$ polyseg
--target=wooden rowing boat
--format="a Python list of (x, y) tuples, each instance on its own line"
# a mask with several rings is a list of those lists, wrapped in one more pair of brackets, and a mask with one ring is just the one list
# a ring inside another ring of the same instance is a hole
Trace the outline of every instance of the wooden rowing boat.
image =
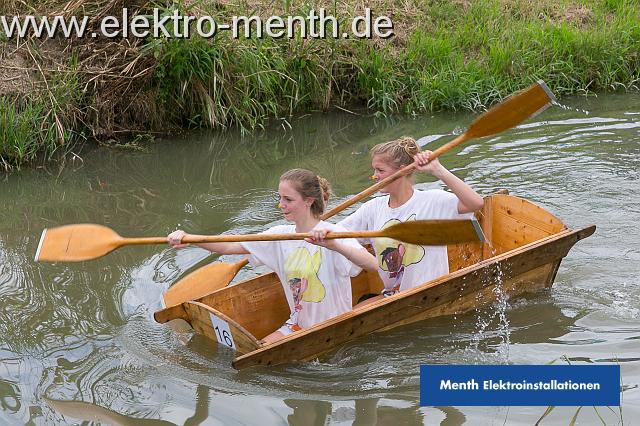
[[(448, 247), (450, 273), (389, 298), (380, 300), (294, 333), (273, 344), (261, 345), (260, 340), (283, 324), (290, 314), (281, 284), (274, 273), (265, 274), (221, 289), (192, 301), (155, 312), (155, 320), (162, 323), (178, 318), (184, 319), (197, 331), (237, 352), (232, 365), (238, 369), (259, 365), (275, 365), (289, 362), (313, 359), (326, 352), (361, 336), (442, 315), (458, 314), (496, 300), (495, 286), (501, 286), (503, 294), (511, 296), (551, 287), (562, 259), (576, 242), (593, 234), (595, 225), (569, 230), (562, 221), (544, 209), (526, 200), (503, 193), (486, 197), (484, 208), (477, 215), (488, 242), (456, 244)], [(354, 304), (365, 294), (379, 294), (383, 286), (376, 273), (364, 272), (351, 280)]]

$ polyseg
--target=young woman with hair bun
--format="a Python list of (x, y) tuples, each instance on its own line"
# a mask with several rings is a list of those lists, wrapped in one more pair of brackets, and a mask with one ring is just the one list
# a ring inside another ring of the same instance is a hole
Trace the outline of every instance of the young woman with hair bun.
[[(400, 177), (379, 191), (385, 195), (366, 202), (355, 212), (338, 224), (349, 230), (378, 230), (397, 223), (413, 220), (452, 219), (470, 218), (472, 213), (483, 208), (483, 199), (469, 186), (449, 171), (436, 159), (429, 161), (430, 150), (422, 152), (413, 137), (405, 137), (376, 145), (371, 151), (373, 173), (373, 179), (379, 181), (393, 174), (400, 169), (412, 163), (416, 165), (416, 171), (430, 174), (443, 182), (452, 192), (437, 189), (421, 191), (414, 188), (413, 174)], [(402, 243), (389, 239), (376, 239), (369, 241), (373, 246), (377, 260), (378, 272), (385, 286), (382, 294), (365, 302), (365, 304), (383, 297), (387, 297), (448, 273), (447, 246), (419, 246)]]
[[(294, 224), (273, 226), (264, 232), (268, 234), (295, 233), (312, 233), (312, 237), (303, 241), (268, 241), (233, 243), (202, 243), (197, 246), (222, 254), (250, 254), (250, 262), (255, 266), (264, 265), (276, 272), (283, 286), (291, 314), (284, 325), (263, 339), (264, 344), (272, 343), (295, 331), (308, 327), (352, 309), (351, 284), (350, 277), (357, 275), (363, 269), (375, 271), (377, 267), (376, 259), (354, 239), (327, 240), (315, 237), (319, 228), (329, 231), (346, 231), (343, 227), (320, 220), (330, 194), (330, 184), (323, 178), (303, 168), (286, 171), (280, 178), (278, 190), (280, 200), (279, 204), (285, 219)], [(183, 247), (182, 240), (187, 234), (180, 229), (168, 235), (168, 242), (175, 247)]]

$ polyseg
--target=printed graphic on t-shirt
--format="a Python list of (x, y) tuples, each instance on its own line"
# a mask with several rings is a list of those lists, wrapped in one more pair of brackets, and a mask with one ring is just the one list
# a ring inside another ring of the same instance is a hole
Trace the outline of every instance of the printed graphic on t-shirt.
[(296, 249), (287, 257), (284, 267), (287, 280), (293, 295), (294, 307), (290, 320), (288, 322), (291, 329), (292, 325), (297, 327), (299, 314), (302, 309), (301, 301), (318, 303), (325, 299), (325, 287), (317, 275), (322, 263), (322, 251), (318, 249), (313, 256), (306, 247), (301, 247)]
[[(405, 269), (409, 265), (418, 263), (425, 257), (425, 251), (422, 246), (404, 243), (399, 241), (387, 238), (374, 239), (374, 247), (380, 269), (388, 272), (389, 279), (394, 283), (391, 289), (388, 289), (391, 294), (398, 291), (402, 282)], [(391, 219), (382, 226), (383, 229), (402, 222), (397, 219)], [(416, 215), (414, 214), (407, 219), (407, 221), (416, 220)]]

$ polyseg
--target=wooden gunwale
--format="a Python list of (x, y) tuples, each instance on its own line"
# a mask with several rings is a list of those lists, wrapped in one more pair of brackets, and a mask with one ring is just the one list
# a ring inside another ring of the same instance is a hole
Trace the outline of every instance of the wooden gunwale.
[(576, 242), (594, 233), (594, 225), (577, 230), (566, 230), (456, 271), (450, 274), (405, 291), (393, 297), (380, 300), (355, 311), (346, 313), (286, 337), (277, 342), (236, 358), (233, 363), (234, 368), (240, 369), (255, 365), (275, 365), (283, 362), (302, 361), (312, 358), (336, 346), (372, 332), (404, 324), (404, 320), (423, 311), (436, 309), (442, 305), (480, 291), (486, 287), (493, 287), (500, 270), (508, 272), (508, 276), (515, 279), (520, 275), (550, 263), (553, 273), (546, 273), (544, 285), (549, 286), (560, 261)]

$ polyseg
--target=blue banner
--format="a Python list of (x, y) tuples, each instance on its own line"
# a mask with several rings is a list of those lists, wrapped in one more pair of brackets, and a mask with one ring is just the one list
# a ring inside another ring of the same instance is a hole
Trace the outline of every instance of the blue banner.
[(620, 365), (422, 365), (420, 372), (420, 403), (424, 406), (620, 406)]

